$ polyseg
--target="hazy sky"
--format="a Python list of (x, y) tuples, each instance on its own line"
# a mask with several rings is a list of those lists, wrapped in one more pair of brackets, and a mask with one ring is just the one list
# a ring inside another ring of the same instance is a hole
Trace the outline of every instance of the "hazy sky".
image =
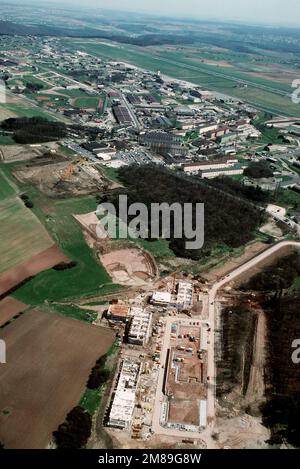
[[(141, 11), (157, 14), (162, 14), (170, 16), (177, 16), (181, 15), (187, 17), (203, 19), (222, 19), (226, 20), (230, 19), (258, 23), (275, 23), (284, 25), (289, 24), (300, 25), (300, 0), (83, 0), (61, 0), (61, 4), (86, 6), (101, 7), (108, 9), (133, 10), (137, 12)], [(39, 4), (56, 3), (59, 0), (39, 0)]]

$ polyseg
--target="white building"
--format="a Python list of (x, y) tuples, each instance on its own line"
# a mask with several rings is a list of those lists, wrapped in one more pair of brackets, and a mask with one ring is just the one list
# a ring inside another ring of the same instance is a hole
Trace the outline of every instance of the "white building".
[(131, 309), (131, 313), (133, 316), (130, 326), (128, 336), (128, 343), (136, 345), (145, 345), (150, 337), (152, 316), (152, 313), (148, 312), (141, 308), (135, 307)]
[(193, 285), (191, 282), (185, 281), (180, 281), (178, 282), (177, 291), (177, 305), (183, 309), (185, 309), (190, 308), (193, 304)]
[(189, 173), (195, 173), (201, 171), (218, 170), (230, 168), (234, 167), (238, 162), (238, 160), (236, 159), (227, 160), (221, 159), (219, 160), (209, 161), (205, 161), (197, 163), (192, 163), (184, 164), (183, 167), (184, 172)]
[(158, 292), (154, 292), (151, 299), (151, 303), (154, 305), (159, 306), (166, 306), (170, 305), (172, 301), (172, 297), (171, 293), (167, 292), (162, 292), (156, 291)]
[(207, 424), (207, 401), (205, 400), (200, 400), (199, 411), (199, 415), (200, 429), (203, 430), (206, 428)]
[(234, 168), (226, 168), (218, 170), (213, 170), (201, 171), (201, 178), (206, 178), (211, 179), (222, 175), (229, 176), (236, 175), (240, 175), (244, 173), (244, 167), (238, 167)]
[(202, 178), (214, 178), (221, 175), (236, 175), (243, 174), (244, 170), (248, 165), (244, 163), (239, 163), (238, 159), (219, 159), (221, 160), (210, 161), (206, 161), (197, 163), (183, 164), (183, 171), (187, 173), (192, 174), (200, 173)]
[(135, 404), (137, 383), (139, 376), (140, 364), (136, 362), (126, 359), (122, 362), (120, 373), (109, 416), (108, 425), (119, 428), (128, 429), (131, 427), (132, 420)]

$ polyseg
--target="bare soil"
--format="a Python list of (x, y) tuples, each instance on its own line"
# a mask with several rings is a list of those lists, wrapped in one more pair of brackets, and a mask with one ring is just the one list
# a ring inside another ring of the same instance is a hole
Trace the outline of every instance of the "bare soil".
[(47, 270), (63, 262), (68, 263), (69, 259), (64, 255), (56, 245), (55, 245), (32, 257), (24, 263), (20, 264), (6, 272), (0, 274), (0, 296), (14, 287), (18, 285), (28, 278), (32, 277), (45, 270)]
[(124, 249), (113, 250), (100, 256), (101, 263), (102, 263), (112, 278), (114, 283), (127, 286), (142, 285), (155, 278), (157, 269), (153, 259), (140, 249), (134, 248)]
[(34, 310), (23, 315), (0, 332), (1, 339), (5, 339), (7, 346), (7, 364), (0, 366), (0, 439), (4, 444), (5, 448), (11, 449), (45, 448), (51, 439), (52, 433), (64, 420), (66, 415), (79, 401), (84, 390), (88, 376), (97, 359), (107, 351), (112, 344), (114, 339), (113, 331), (84, 323), (49, 312)]
[(23, 303), (12, 297), (7, 297), (0, 301), (0, 326), (4, 325), (6, 323), (12, 319), (14, 317), (25, 310), (27, 307), (27, 305)]

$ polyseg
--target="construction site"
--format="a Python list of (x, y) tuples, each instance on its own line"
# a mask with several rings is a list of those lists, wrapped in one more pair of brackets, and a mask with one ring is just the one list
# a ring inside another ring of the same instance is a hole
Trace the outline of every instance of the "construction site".
[(55, 153), (47, 153), (22, 166), (17, 168), (13, 174), (21, 183), (29, 183), (35, 186), (42, 192), (51, 198), (63, 198), (73, 196), (87, 195), (110, 189), (108, 181), (106, 180), (100, 167), (96, 162), (89, 162), (82, 158), (71, 161), (61, 154)]
[(199, 321), (189, 321), (179, 319), (171, 323), (169, 341), (164, 368), (164, 376), (163, 389), (164, 399), (161, 412), (161, 424), (170, 428), (187, 430), (192, 431), (198, 431), (199, 427), (206, 428), (206, 405), (201, 402), (206, 400), (207, 388), (207, 381), (206, 344), (201, 345), (201, 331), (205, 326)]

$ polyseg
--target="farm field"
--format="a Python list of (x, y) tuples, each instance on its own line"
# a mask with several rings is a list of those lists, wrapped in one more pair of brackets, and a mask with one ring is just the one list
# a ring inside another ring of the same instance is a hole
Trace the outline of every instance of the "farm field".
[(16, 193), (14, 188), (10, 181), (8, 180), (1, 166), (0, 167), (0, 201), (8, 197), (11, 197), (15, 195), (15, 193)]
[[(171, 52), (162, 51), (154, 55), (152, 51), (146, 48), (115, 44), (111, 45), (102, 42), (73, 40), (73, 44), (85, 51), (94, 55), (101, 56), (130, 63), (137, 66), (154, 71), (160, 69), (162, 73), (180, 79), (192, 82), (205, 88), (227, 94), (237, 98), (242, 99), (259, 108), (277, 114), (282, 115), (299, 116), (298, 106), (293, 104), (289, 95), (292, 90), (287, 83), (280, 83), (245, 72), (241, 72), (227, 67), (219, 67), (198, 61), (186, 57), (185, 53)], [(247, 87), (240, 87), (243, 81), (247, 82)]]
[(36, 116), (47, 118), (48, 120), (61, 121), (67, 121), (63, 117), (47, 111), (39, 107), (35, 103), (28, 100), (22, 97), (10, 94), (7, 94), (5, 103), (0, 103), (0, 121), (7, 119), (11, 117), (38, 117)]
[(5, 297), (4, 299), (0, 301), (0, 327), (1, 327), (9, 321), (13, 319), (13, 318), (27, 309), (27, 305), (11, 297)]
[(62, 262), (68, 262), (68, 258), (64, 255), (54, 243), (47, 231), (30, 209), (25, 207), (24, 202), (20, 199), (16, 197), (18, 189), (10, 177), (6, 167), (3, 164), (0, 168), (0, 256), (1, 260), (0, 267), (0, 295), (2, 295), (27, 279), (46, 269), (49, 269)]
[[(80, 226), (74, 218), (73, 214), (80, 214), (94, 211), (98, 205), (94, 196), (73, 197), (60, 200), (48, 197), (31, 184), (17, 181), (13, 175), (13, 171), (22, 167), (23, 162), (1, 165), (0, 168), (9, 184), (8, 189), (12, 191), (15, 186), (19, 193), (26, 193), (35, 206), (30, 210), (26, 209), (21, 200), (7, 199), (12, 206), (16, 204), (32, 217), (34, 221), (31, 228), (39, 226), (48, 239), (52, 239), (51, 256), (45, 258), (46, 251), (31, 259), (34, 264), (34, 270), (26, 266), (26, 271), (36, 276), (13, 292), (13, 296), (30, 305), (39, 305), (47, 301), (59, 301), (65, 299), (81, 298), (85, 296), (107, 294), (121, 288), (114, 284), (94, 252), (87, 244)], [(63, 270), (56, 270), (51, 268), (63, 261), (66, 262), (73, 261), (73, 267)], [(40, 261), (42, 261), (44, 268), (37, 270)], [(4, 244), (0, 247), (5, 251)], [(16, 271), (14, 275), (20, 275)], [(0, 229), (4, 229), (1, 224)], [(32, 232), (28, 235), (33, 236)], [(15, 194), (11, 192), (10, 196)]]
[(25, 207), (22, 201), (14, 198), (5, 200), (0, 203), (0, 240), (1, 238), (0, 253), (1, 262), (0, 269), (0, 274), (28, 261), (32, 257), (53, 246), (53, 242), (45, 229), (40, 223), (29, 209)]
[(0, 439), (4, 444), (5, 448), (45, 448), (51, 439), (52, 433), (64, 420), (66, 415), (79, 401), (85, 388), (88, 376), (97, 359), (109, 350), (114, 340), (114, 335), (113, 331), (90, 325), (49, 312), (38, 310), (33, 310), (26, 313), (5, 328), (1, 330), (0, 337), (6, 341), (9, 361), (0, 371)]

